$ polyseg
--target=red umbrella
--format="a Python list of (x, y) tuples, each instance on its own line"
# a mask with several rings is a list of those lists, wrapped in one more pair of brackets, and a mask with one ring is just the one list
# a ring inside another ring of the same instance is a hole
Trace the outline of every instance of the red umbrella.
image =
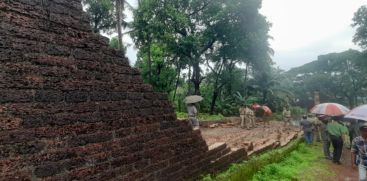
[(261, 106), (261, 107), (264, 111), (265, 116), (271, 116), (272, 112), (270, 108), (267, 106)]

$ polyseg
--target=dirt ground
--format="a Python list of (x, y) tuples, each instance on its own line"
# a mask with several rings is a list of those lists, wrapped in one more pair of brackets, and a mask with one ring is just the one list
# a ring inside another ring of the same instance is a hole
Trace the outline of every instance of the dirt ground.
[(358, 171), (356, 168), (355, 170), (351, 168), (351, 161), (350, 150), (348, 149), (344, 149), (341, 161), (342, 163), (341, 165), (333, 164), (332, 161), (328, 161), (329, 168), (337, 175), (335, 177), (330, 179), (330, 181), (358, 181)]
[(272, 121), (266, 125), (262, 122), (256, 124), (255, 128), (247, 129), (240, 128), (239, 121), (233, 121), (232, 123), (228, 123), (216, 124), (209, 126), (201, 128), (201, 132), (203, 137), (206, 141), (209, 146), (217, 142), (225, 142), (229, 147), (234, 148), (245, 148), (249, 154), (264, 147), (264, 146), (268, 145), (268, 149), (269, 148), (273, 147), (269, 145), (278, 146), (283, 145), (289, 142), (299, 132), (299, 128), (292, 126), (284, 126), (282, 122)]

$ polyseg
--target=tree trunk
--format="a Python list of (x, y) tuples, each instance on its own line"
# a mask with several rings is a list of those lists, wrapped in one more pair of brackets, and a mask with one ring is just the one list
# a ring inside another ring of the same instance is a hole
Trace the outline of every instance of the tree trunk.
[(191, 83), (191, 68), (189, 64), (188, 69), (189, 69), (188, 74), (188, 83), (187, 81), (188, 86), (188, 90), (187, 94), (190, 95), (191, 95), (192, 84)]
[(211, 103), (210, 110), (210, 114), (213, 115), (214, 114), (216, 99), (217, 101), (218, 93), (219, 91), (216, 89), (214, 89), (214, 90)]
[(116, 27), (117, 25), (118, 41), (118, 49), (122, 51), (123, 51), (123, 47), (122, 38), (123, 40), (122, 29), (121, 25), (122, 23), (122, 18), (123, 4), (124, 4), (123, 0), (116, 0), (116, 13), (117, 23)]
[(200, 77), (201, 79), (200, 74), (200, 68), (199, 63), (197, 60), (193, 65), (193, 69), (192, 82), (194, 85), (194, 94), (197, 95), (201, 95), (200, 92), (200, 84), (201, 82)]
[(248, 72), (248, 63), (246, 63), (245, 74), (245, 82), (244, 87), (245, 85), (244, 89), (245, 87), (245, 95), (244, 95), (247, 100), (248, 94), (247, 86)]
[(173, 98), (173, 103), (175, 101), (177, 90), (179, 82), (180, 74), (181, 70), (181, 66), (179, 65), (177, 69), (178, 69), (177, 72), (177, 77), (175, 85), (175, 88)]

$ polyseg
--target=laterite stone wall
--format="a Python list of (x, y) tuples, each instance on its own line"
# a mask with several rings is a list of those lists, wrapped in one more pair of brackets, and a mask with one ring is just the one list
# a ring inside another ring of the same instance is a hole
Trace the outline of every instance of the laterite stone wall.
[(108, 47), (108, 39), (92, 32), (86, 16), (82, 11), (80, 0), (0, 0), (0, 180), (151, 180), (185, 180), (195, 178), (209, 165), (208, 148), (199, 131), (192, 131), (186, 121), (176, 121), (175, 113), (165, 94), (154, 93), (150, 85), (144, 84), (138, 70), (130, 67), (126, 58), (118, 52)]

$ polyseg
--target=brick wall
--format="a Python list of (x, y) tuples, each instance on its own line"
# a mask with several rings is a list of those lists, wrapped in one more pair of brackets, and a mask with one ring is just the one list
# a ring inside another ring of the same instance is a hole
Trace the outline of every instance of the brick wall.
[(192, 131), (186, 121), (176, 121), (176, 117), (166, 95), (152, 92), (151, 86), (144, 84), (138, 70), (130, 67), (126, 58), (118, 52), (108, 47), (108, 40), (104, 37), (92, 33), (90, 27), (79, 0), (0, 0), (0, 180), (147, 180), (182, 180), (193, 179), (208, 169), (214, 158), (209, 157), (208, 148), (199, 131)]

